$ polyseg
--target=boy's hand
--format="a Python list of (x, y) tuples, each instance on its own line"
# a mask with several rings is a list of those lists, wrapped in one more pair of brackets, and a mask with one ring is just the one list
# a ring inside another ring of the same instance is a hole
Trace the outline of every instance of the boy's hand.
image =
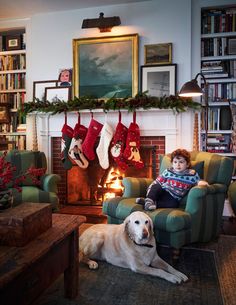
[(209, 186), (208, 182), (203, 180), (201, 180), (198, 182), (198, 186)]

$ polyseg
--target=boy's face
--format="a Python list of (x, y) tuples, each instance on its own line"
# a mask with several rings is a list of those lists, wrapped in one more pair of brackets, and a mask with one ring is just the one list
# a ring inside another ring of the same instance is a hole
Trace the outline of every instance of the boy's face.
[(172, 166), (175, 171), (180, 173), (181, 172), (185, 170), (186, 170), (186, 169), (188, 166), (187, 161), (182, 157), (174, 157), (173, 161), (172, 162)]

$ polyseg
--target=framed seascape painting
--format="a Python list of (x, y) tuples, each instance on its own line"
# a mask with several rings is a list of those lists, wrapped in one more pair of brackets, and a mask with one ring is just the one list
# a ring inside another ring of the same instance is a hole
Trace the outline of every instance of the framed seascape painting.
[(143, 92), (148, 91), (148, 95), (159, 97), (173, 95), (177, 94), (176, 93), (176, 80), (177, 66), (176, 64), (173, 64), (169, 65), (159, 65), (141, 66), (141, 91)]
[(74, 95), (78, 97), (87, 96), (95, 98), (102, 98), (107, 99), (113, 97), (120, 98), (131, 97), (138, 93), (138, 34), (132, 34), (130, 35), (114, 36), (94, 38), (73, 39), (73, 57)]
[(160, 44), (156, 44), (146, 45), (144, 46), (145, 50), (145, 65), (156, 64), (171, 64), (172, 62), (172, 43), (164, 43)]

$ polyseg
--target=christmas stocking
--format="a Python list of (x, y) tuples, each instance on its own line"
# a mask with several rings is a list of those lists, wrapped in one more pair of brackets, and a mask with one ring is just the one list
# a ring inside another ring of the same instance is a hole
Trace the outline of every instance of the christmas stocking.
[(94, 160), (96, 155), (95, 156), (94, 147), (95, 143), (98, 136), (103, 126), (104, 125), (100, 123), (92, 118), (90, 124), (84, 141), (82, 144), (82, 150), (86, 157), (90, 160)]
[(130, 125), (128, 131), (126, 142), (126, 147), (124, 151), (124, 158), (132, 162), (131, 163), (137, 168), (143, 168), (144, 166), (143, 162), (141, 159), (139, 150), (140, 148), (140, 132), (139, 127), (136, 123), (136, 113), (134, 113), (134, 119), (132, 123)]
[(63, 167), (67, 170), (71, 169), (72, 165), (72, 163), (68, 156), (68, 153), (73, 135), (73, 129), (69, 126), (68, 126), (66, 122), (65, 123), (61, 131), (62, 132), (61, 147), (61, 158), (63, 165)]
[(122, 124), (121, 121), (121, 116), (119, 112), (119, 122), (116, 128), (112, 141), (111, 154), (114, 160), (117, 164), (119, 168), (120, 168), (124, 171), (127, 169), (128, 165), (126, 162), (126, 161), (123, 156), (124, 149), (127, 135), (127, 127)]
[(99, 144), (96, 150), (100, 165), (103, 169), (107, 169), (109, 166), (109, 156), (108, 152), (109, 146), (113, 136), (113, 131), (111, 126), (106, 122), (105, 123), (102, 129)]
[(81, 123), (79, 122), (74, 126), (73, 138), (71, 142), (69, 153), (70, 158), (80, 167), (84, 169), (88, 167), (88, 161), (84, 155), (82, 149), (82, 144), (85, 138), (87, 132), (87, 128), (84, 126), (79, 124)]

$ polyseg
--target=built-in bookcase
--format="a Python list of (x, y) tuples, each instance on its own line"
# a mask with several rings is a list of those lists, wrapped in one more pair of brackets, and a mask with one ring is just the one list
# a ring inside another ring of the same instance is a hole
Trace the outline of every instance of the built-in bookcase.
[[(230, 104), (236, 102), (236, 6), (226, 6), (220, 7), (202, 8), (201, 15), (201, 71), (208, 83), (208, 111), (205, 111), (202, 118), (202, 129), (201, 142), (203, 150), (231, 155), (231, 148), (230, 143), (232, 130)], [(203, 117), (207, 112), (207, 120)], [(207, 135), (205, 131), (206, 127), (207, 123)]]
[(21, 29), (8, 30), (0, 31), (0, 150), (20, 149), (25, 149), (26, 145), (26, 139), (25, 118), (20, 113), (20, 111), (24, 106), (26, 94), (26, 67), (27, 69), (26, 54), (25, 29), (21, 28)]

